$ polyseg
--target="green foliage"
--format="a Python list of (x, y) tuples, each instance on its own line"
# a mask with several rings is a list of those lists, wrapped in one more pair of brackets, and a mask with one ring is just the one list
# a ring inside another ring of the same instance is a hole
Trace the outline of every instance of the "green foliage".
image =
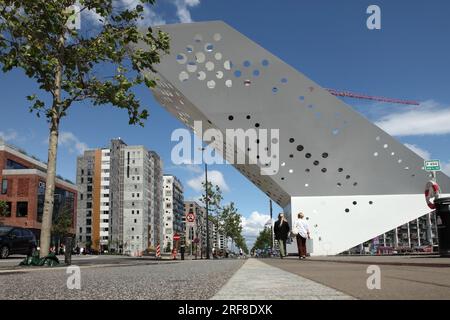
[(6, 202), (2, 200), (0, 200), (0, 216), (7, 216), (9, 214), (8, 210), (8, 206)]
[(232, 202), (228, 205), (224, 206), (219, 214), (219, 224), (221, 233), (228, 238), (230, 238), (234, 241), (236, 241), (237, 237), (241, 234), (242, 230), (241, 221), (241, 215), (237, 211), (234, 202)]
[(60, 237), (64, 237), (68, 235), (73, 223), (72, 215), (69, 211), (65, 211), (57, 217), (54, 222), (52, 226), (52, 234), (53, 234)]
[(3, 223), (4, 218), (10, 215), (10, 214), (7, 203), (5, 201), (1, 200), (0, 201), (0, 225), (4, 224)]
[[(23, 69), (27, 76), (36, 80), (40, 89), (50, 94), (52, 98), (51, 103), (47, 103), (35, 94), (28, 95), (27, 99), (31, 102), (30, 112), (35, 112), (39, 117), (42, 113), (49, 119), (58, 120), (67, 115), (68, 108), (75, 102), (89, 99), (93, 105), (109, 104), (128, 111), (129, 123), (143, 125), (143, 121), (148, 117), (148, 111), (140, 108), (140, 102), (131, 90), (136, 85), (143, 84), (152, 88), (156, 82), (152, 79), (143, 77), (139, 72), (145, 70), (154, 71), (153, 64), (160, 62), (160, 54), (169, 53), (169, 36), (163, 32), (153, 33), (153, 29), (139, 30), (138, 22), (143, 19), (143, 5), (153, 5), (155, 0), (139, 0), (140, 4), (133, 9), (118, 8), (113, 6), (113, 0), (0, 0), (0, 65), (5, 73), (17, 67)], [(70, 29), (67, 22), (73, 11), (67, 9), (77, 1), (81, 7), (81, 12), (91, 10), (96, 12), (100, 19), (95, 33), (81, 30)], [(148, 45), (148, 49), (140, 49), (132, 50), (138, 43)], [(114, 74), (106, 74), (108, 69)]]
[(270, 247), (271, 243), (271, 229), (269, 228), (264, 228), (259, 234), (256, 240), (252, 249), (252, 250), (257, 249), (264, 249)]

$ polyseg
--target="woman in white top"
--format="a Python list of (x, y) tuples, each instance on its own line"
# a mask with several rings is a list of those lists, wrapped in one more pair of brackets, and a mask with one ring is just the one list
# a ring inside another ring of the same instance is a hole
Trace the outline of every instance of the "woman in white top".
[(304, 219), (304, 215), (301, 211), (299, 214), (298, 212), (298, 219), (294, 222), (294, 227), (298, 233), (296, 237), (299, 255), (299, 259), (305, 259), (306, 257), (306, 239), (310, 239), (309, 227), (307, 223)]

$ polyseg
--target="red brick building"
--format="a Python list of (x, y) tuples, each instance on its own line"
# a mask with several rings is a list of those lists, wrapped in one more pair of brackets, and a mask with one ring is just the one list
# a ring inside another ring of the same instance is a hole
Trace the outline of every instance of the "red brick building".
[[(30, 229), (39, 237), (40, 233), (44, 202), (46, 174), (46, 164), (31, 157), (14, 147), (6, 144), (0, 139), (0, 200), (5, 201), (8, 207), (8, 213), (6, 217), (0, 218), (2, 224), (22, 227)], [(55, 196), (54, 203), (53, 222), (61, 214), (69, 211), (73, 218), (72, 228), (71, 232), (75, 235), (76, 217), (76, 208), (77, 192), (76, 185), (57, 177), (55, 187)]]

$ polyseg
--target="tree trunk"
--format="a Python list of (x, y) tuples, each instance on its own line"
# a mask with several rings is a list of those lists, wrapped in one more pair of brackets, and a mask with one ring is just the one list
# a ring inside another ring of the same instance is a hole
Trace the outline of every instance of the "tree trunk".
[(58, 143), (58, 135), (59, 125), (57, 121), (52, 121), (50, 129), (49, 143), (48, 156), (47, 173), (45, 195), (43, 216), (42, 221), (41, 227), (40, 244), (40, 258), (44, 257), (48, 255), (50, 247), (50, 241), (51, 233), (54, 198), (55, 183), (56, 169), (57, 147)]
[[(47, 173), (45, 195), (43, 216), (41, 228), (40, 243), (40, 258), (47, 256), (49, 252), (51, 235), (52, 220), (54, 201), (55, 180), (56, 172), (57, 151), (58, 143), (61, 100), (61, 85), (63, 66), (60, 59), (56, 68), (55, 79), (55, 89), (50, 117), (50, 129), (48, 155)], [(59, 48), (64, 47), (64, 35), (61, 35), (59, 39)]]

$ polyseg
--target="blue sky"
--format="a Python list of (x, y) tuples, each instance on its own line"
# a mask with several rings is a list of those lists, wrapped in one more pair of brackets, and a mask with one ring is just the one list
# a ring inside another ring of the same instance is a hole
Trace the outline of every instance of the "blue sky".
[[(351, 0), (341, 1), (307, 0), (252, 1), (232, 0), (159, 0), (153, 11), (146, 11), (148, 22), (153, 24), (213, 20), (223, 20), (285, 61), (324, 87), (349, 90), (368, 94), (417, 100), (423, 103), (418, 107), (387, 104), (358, 100), (346, 99), (347, 103), (419, 153), (428, 157), (442, 159), (446, 172), (450, 174), (450, 18), (450, 2), (446, 0), (416, 1), (379, 1)], [(194, 166), (177, 167), (170, 163), (170, 152), (175, 143), (169, 142), (172, 131), (184, 125), (159, 106), (147, 89), (141, 87), (136, 90), (137, 95), (150, 110), (150, 117), (144, 128), (128, 126), (127, 113), (107, 106), (93, 107), (86, 103), (74, 105), (61, 125), (58, 173), (70, 179), (75, 178), (76, 156), (85, 149), (106, 146), (111, 138), (120, 137), (129, 144), (142, 144), (159, 153), (164, 160), (165, 172), (177, 175), (184, 184), (186, 199), (200, 196), (199, 182), (202, 178), (202, 167)], [(47, 155), (48, 126), (44, 119), (38, 119), (28, 112), (26, 96), (38, 92), (36, 85), (18, 70), (7, 74), (0, 73), (0, 137), (45, 160)], [(269, 199), (235, 170), (232, 166), (215, 165), (210, 167), (212, 178), (225, 188), (225, 202), (234, 201), (245, 218), (247, 239), (251, 240), (267, 219)], [(382, 30), (368, 30), (366, 26), (366, 9), (372, 3), (381, 7)], [(120, 0), (130, 4), (134, 0)], [(282, 210), (275, 205), (274, 212)]]

